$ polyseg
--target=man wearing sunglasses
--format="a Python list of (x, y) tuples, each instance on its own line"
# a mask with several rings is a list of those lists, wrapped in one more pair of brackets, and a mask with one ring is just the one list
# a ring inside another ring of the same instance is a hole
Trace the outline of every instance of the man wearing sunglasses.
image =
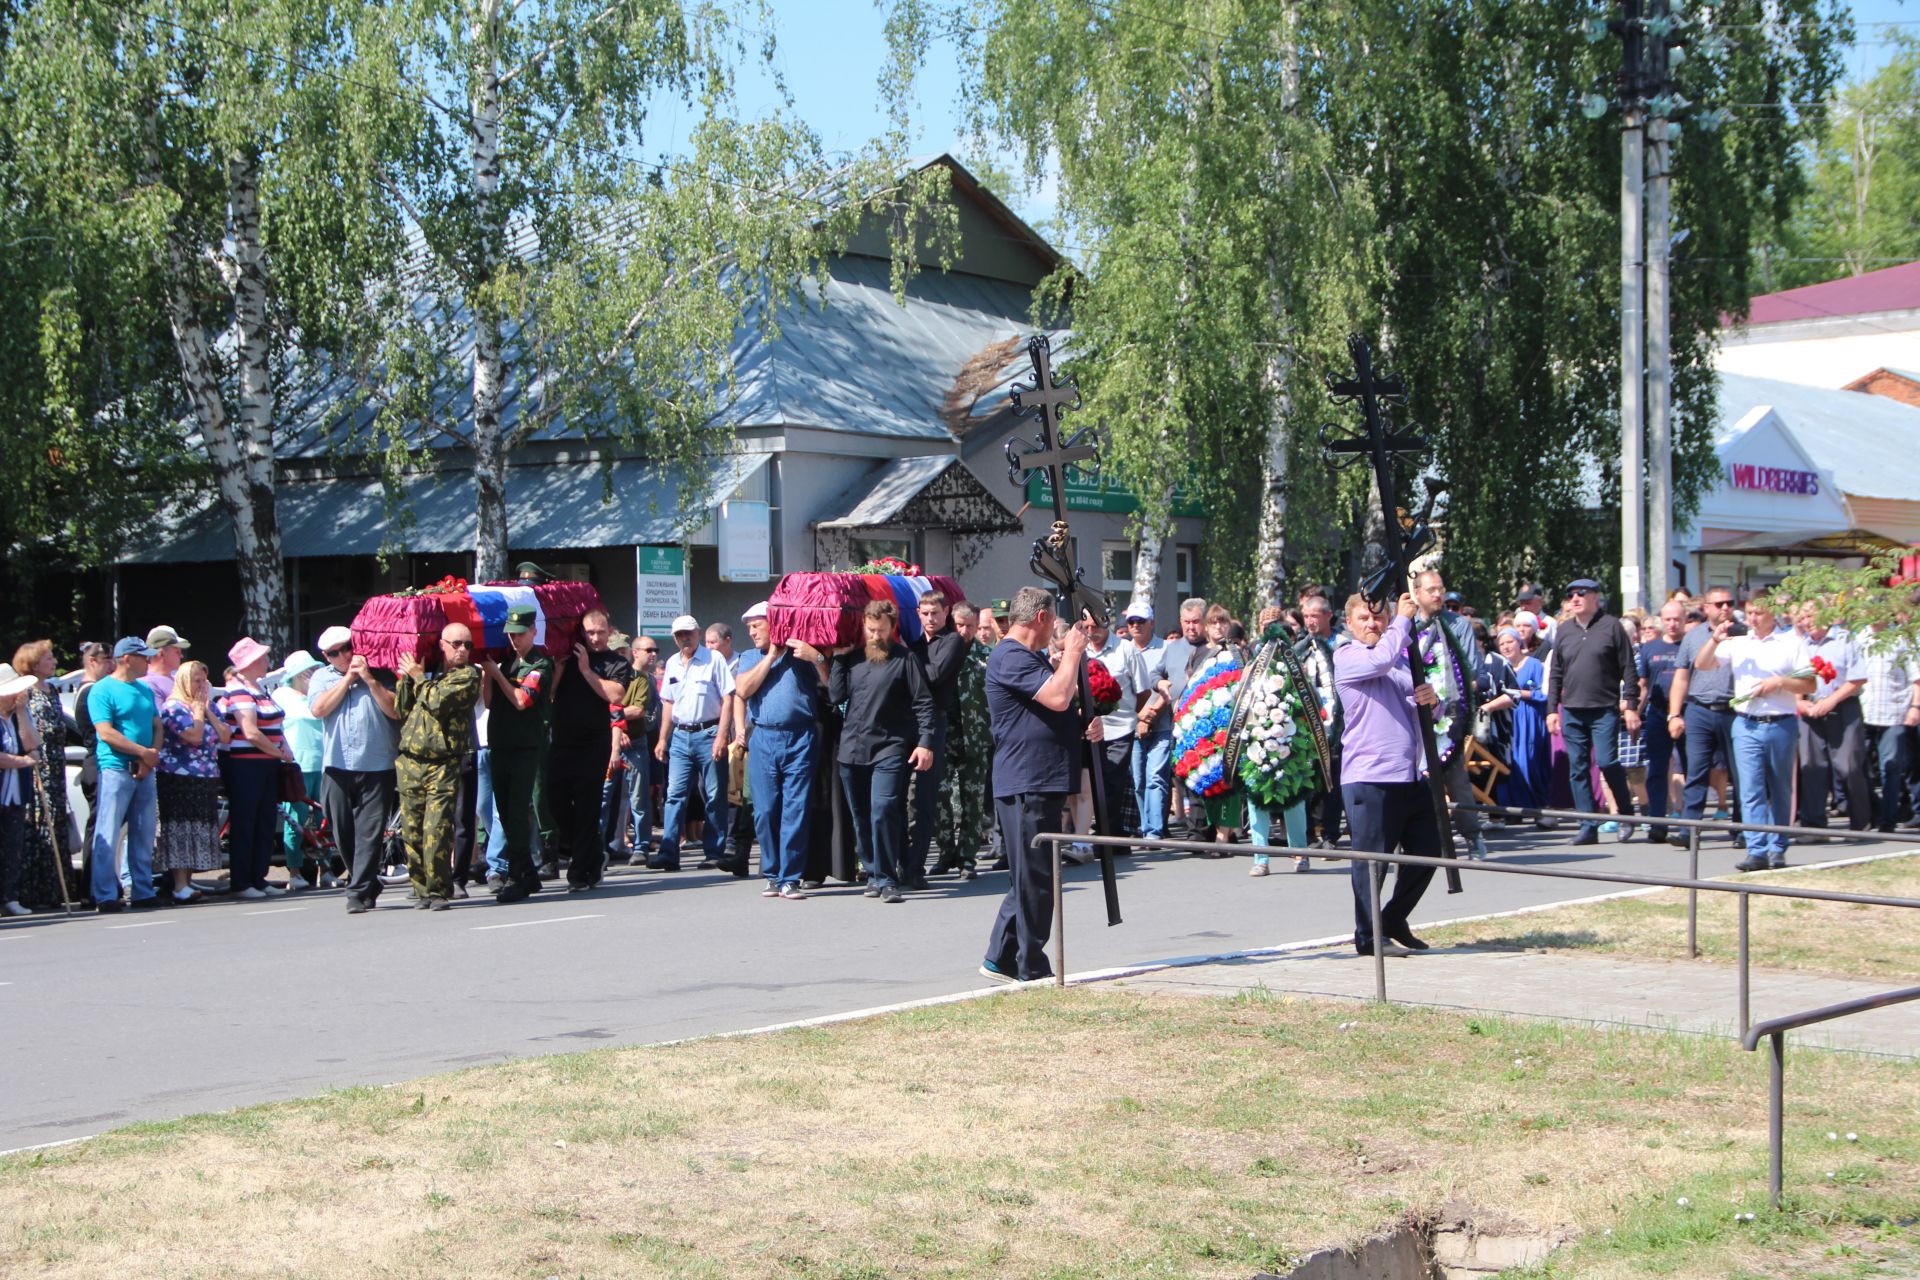
[(454, 622), (444, 628), (439, 641), (443, 670), (428, 676), (418, 658), (408, 653), (399, 664), (396, 703), (403, 717), (397, 773), (401, 810), (401, 833), (417, 907), (443, 911), (451, 906), (452, 886), (451, 861), (461, 763), (471, 746), (473, 715), (481, 694), (480, 672), (473, 666), (474, 642), (468, 627)]
[(366, 658), (355, 653), (349, 629), (334, 625), (321, 633), (317, 646), (326, 665), (313, 673), (308, 687), (310, 708), (322, 724), (322, 805), (338, 851), (350, 870), (345, 906), (352, 915), (371, 909), (381, 890), (379, 874), (384, 833), (396, 799), (396, 723), (400, 714), (393, 694), (371, 673)]
[[(1595, 759), (1623, 815), (1633, 813), (1626, 772), (1619, 761), (1619, 733), (1623, 725), (1629, 735), (1640, 732), (1638, 677), (1633, 645), (1620, 621), (1601, 607), (1598, 582), (1584, 577), (1568, 585), (1573, 616), (1557, 628), (1548, 699), (1548, 730), (1564, 735), (1576, 810), (1597, 812), (1589, 771)], [(1598, 823), (1583, 820), (1573, 844), (1590, 845), (1598, 842)], [(1623, 829), (1622, 840), (1631, 838), (1631, 832)]]

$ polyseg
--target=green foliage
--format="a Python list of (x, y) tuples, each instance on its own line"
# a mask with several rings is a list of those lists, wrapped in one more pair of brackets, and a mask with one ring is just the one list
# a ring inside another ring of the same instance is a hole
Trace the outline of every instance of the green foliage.
[(1920, 40), (1903, 35), (1898, 53), (1871, 78), (1842, 90), (1832, 116), (1808, 162), (1808, 184), (1782, 234), (1778, 266), (1771, 265), (1771, 287), (1789, 288), (1920, 259), (1920, 119), (1913, 107), (1920, 99)]
[[(1341, 0), (1307, 7), (1274, 0), (975, 2), (944, 11), (919, 0), (893, 10), (900, 31), (946, 31), (960, 46), (977, 131), (1016, 147), (1030, 180), (1057, 171), (1062, 222), (1083, 262), (1046, 294), (1056, 308), (1072, 301), (1073, 367), (1120, 478), (1154, 500), (1174, 477), (1208, 503), (1214, 594), (1249, 599), (1248, 548), (1264, 498), (1264, 425), (1277, 410), (1290, 420), (1289, 553), (1304, 574), (1349, 580), (1365, 517), (1355, 475), (1329, 476), (1314, 431), (1332, 416), (1319, 380), (1345, 368), (1345, 332), (1362, 327), (1412, 391), (1403, 416), (1436, 440), (1433, 469), (1452, 486), (1444, 565), (1451, 584), (1482, 600), (1502, 598), (1524, 576), (1561, 581), (1617, 563), (1617, 429), (1619, 118), (1583, 119), (1579, 96), (1611, 82), (1618, 43), (1587, 44), (1577, 31), (1590, 6), (1563, 0), (1464, 5), (1443, 0)], [(1673, 286), (1677, 516), (1683, 521), (1713, 479), (1714, 386), (1706, 355), (1721, 313), (1742, 311), (1752, 290), (1754, 246), (1768, 242), (1803, 179), (1794, 149), (1821, 127), (1820, 112), (1742, 111), (1721, 131), (1687, 130), (1675, 150), (1674, 216), (1700, 269), (1675, 271)], [(1845, 17), (1822, 0), (1731, 0), (1709, 16), (1732, 35), (1727, 49), (1688, 58), (1680, 83), (1699, 103), (1821, 102), (1833, 86)], [(1295, 352), (1284, 402), (1260, 377), (1275, 350)], [(1287, 74), (1298, 57), (1298, 107)]]
[(1920, 609), (1916, 609), (1916, 582), (1902, 573), (1902, 551), (1886, 551), (1858, 568), (1841, 567), (1831, 562), (1811, 561), (1796, 566), (1774, 591), (1789, 601), (1811, 604), (1822, 622), (1845, 628), (1857, 636), (1873, 627), (1901, 640), (1910, 648), (1920, 648)]

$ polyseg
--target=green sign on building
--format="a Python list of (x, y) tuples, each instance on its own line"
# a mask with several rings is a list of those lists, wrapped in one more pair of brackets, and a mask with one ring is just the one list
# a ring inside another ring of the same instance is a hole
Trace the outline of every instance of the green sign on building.
[[(1070, 468), (1066, 472), (1066, 506), (1067, 510), (1125, 514), (1137, 511), (1140, 505), (1137, 496), (1119, 483), (1096, 476), (1086, 476)], [(1037, 508), (1046, 508), (1052, 505), (1052, 492), (1047, 473), (1042, 471), (1031, 476), (1026, 484), (1025, 499)], [(1200, 505), (1176, 489), (1171, 513), (1177, 516), (1205, 517), (1206, 512)]]

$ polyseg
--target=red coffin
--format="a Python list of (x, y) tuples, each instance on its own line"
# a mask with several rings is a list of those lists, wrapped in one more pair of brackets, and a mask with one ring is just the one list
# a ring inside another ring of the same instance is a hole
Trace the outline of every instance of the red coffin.
[[(450, 590), (409, 596), (377, 596), (365, 601), (351, 625), (355, 650), (374, 667), (395, 670), (403, 655), (412, 654), (426, 666), (438, 663), (440, 633), (450, 621), (464, 622), (497, 658), (505, 655), (509, 646), (497, 620), (484, 617), (463, 585)], [(568, 654), (578, 638), (580, 618), (603, 605), (592, 584), (575, 582), (524, 583), (507, 582), (480, 584), (484, 587), (521, 587), (530, 585), (546, 623), (545, 648), (549, 654)]]
[(768, 621), (773, 645), (794, 637), (818, 648), (859, 645), (863, 640), (862, 617), (869, 600), (888, 599), (896, 603), (904, 639), (918, 640), (922, 633), (916, 610), (919, 597), (932, 590), (942, 593), (950, 607), (966, 599), (958, 581), (946, 576), (867, 575), (846, 573), (804, 572), (784, 575), (768, 600)]

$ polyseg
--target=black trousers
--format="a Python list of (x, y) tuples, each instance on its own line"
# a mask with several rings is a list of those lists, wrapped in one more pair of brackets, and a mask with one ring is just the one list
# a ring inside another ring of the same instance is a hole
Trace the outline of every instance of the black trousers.
[(569, 859), (567, 877), (569, 885), (596, 885), (604, 875), (606, 856), (600, 833), (601, 798), (611, 747), (610, 740), (592, 745), (553, 744), (548, 755), (546, 790), (553, 817), (556, 841), (566, 847)]
[(1334, 846), (1342, 830), (1344, 807), (1340, 770), (1340, 756), (1337, 751), (1331, 754), (1329, 762), (1331, 786), (1311, 799), (1309, 809), (1310, 822), (1318, 826), (1319, 836), (1329, 848)]
[(470, 752), (461, 761), (454, 813), (455, 825), (451, 865), (452, 878), (459, 884), (485, 879), (484, 865), (477, 876), (472, 873), (476, 842), (478, 774), (476, 753)]
[[(1441, 855), (1439, 829), (1430, 793), (1426, 785), (1418, 781), (1393, 783), (1347, 782), (1342, 789), (1354, 851), (1436, 857)], [(1382, 926), (1389, 936), (1407, 931), (1409, 916), (1422, 897), (1435, 872), (1431, 867), (1400, 866), (1393, 868), (1395, 880), (1393, 894), (1381, 907)], [(1357, 859), (1351, 863), (1356, 947), (1365, 950), (1373, 944), (1371, 916), (1371, 864)]]
[(1066, 795), (1056, 793), (1028, 793), (993, 799), (996, 823), (1010, 867), (1010, 883), (991, 931), (985, 959), (1001, 972), (1027, 981), (1053, 976), (1045, 950), (1051, 933), (1053, 879), (1051, 850), (1032, 847), (1033, 836), (1043, 831), (1059, 832)]
[(1138, 828), (1126, 829), (1124, 817), (1132, 791), (1132, 757), (1134, 738), (1130, 735), (1123, 738), (1106, 740), (1093, 747), (1101, 764), (1107, 810), (1105, 815), (1096, 814), (1096, 825), (1109, 821), (1112, 827), (1102, 825), (1094, 834), (1105, 836), (1139, 836)]
[(321, 802), (338, 852), (349, 869), (348, 897), (373, 905), (382, 888), (379, 878), (385, 846), (385, 833), (396, 804), (396, 774), (394, 770), (366, 771), (326, 768), (323, 776)]
[(1872, 825), (1873, 806), (1868, 774), (1866, 732), (1858, 699), (1848, 699), (1823, 717), (1801, 719), (1798, 749), (1800, 826), (1826, 828), (1828, 799), (1836, 774), (1845, 794), (1849, 828), (1858, 832)]

